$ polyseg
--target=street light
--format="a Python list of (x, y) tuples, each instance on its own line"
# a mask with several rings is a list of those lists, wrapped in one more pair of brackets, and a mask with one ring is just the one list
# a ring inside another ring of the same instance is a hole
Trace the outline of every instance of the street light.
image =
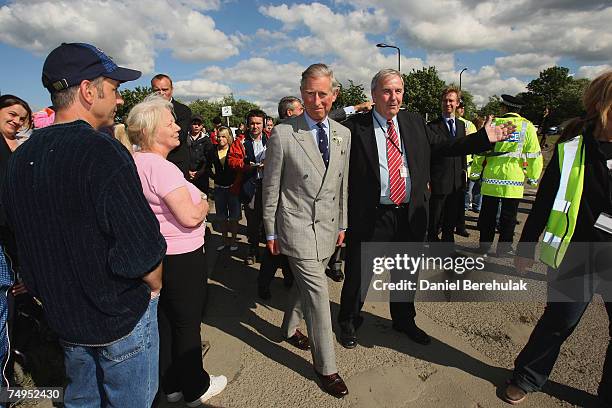
[(393, 45), (389, 45), (384, 43), (379, 43), (375, 45), (380, 48), (393, 48), (397, 50), (398, 56), (398, 72), (401, 72), (400, 58), (401, 52), (399, 47)]
[(459, 90), (461, 90), (462, 79), (461, 79), (463, 72), (467, 70), (468, 68), (467, 67), (463, 68), (460, 72), (459, 77)]

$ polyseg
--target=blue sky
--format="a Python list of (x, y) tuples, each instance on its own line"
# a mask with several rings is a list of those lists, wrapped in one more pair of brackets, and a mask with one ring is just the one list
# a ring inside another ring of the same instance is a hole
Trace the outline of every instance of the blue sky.
[(462, 78), (462, 85), (476, 96), (476, 102), (483, 103), (493, 94), (521, 92), (540, 70), (556, 64), (568, 67), (577, 77), (590, 77), (612, 67), (612, 7), (608, 1), (532, 0), (429, 0), (341, 0), (317, 2), (192, 0), (153, 0), (145, 2), (133, 0), (32, 0), (0, 1), (0, 52), (2, 56), (0, 90), (4, 93), (14, 93), (26, 99), (37, 109), (48, 105), (48, 96), (40, 84), (41, 68), (46, 54), (62, 42), (89, 42), (103, 48), (118, 64), (143, 70), (143, 78), (124, 87), (146, 85), (153, 74), (160, 72), (168, 73), (175, 81), (175, 97), (184, 100), (219, 98), (230, 93), (259, 104), (272, 114), (281, 96), (298, 93), (299, 74), (310, 63), (325, 62), (331, 66), (341, 82), (351, 79), (366, 86), (377, 69), (397, 66), (397, 55), (393, 49), (376, 49), (375, 43), (385, 42), (402, 48), (402, 72), (434, 65), (446, 82), (457, 82), (460, 69), (468, 67)]

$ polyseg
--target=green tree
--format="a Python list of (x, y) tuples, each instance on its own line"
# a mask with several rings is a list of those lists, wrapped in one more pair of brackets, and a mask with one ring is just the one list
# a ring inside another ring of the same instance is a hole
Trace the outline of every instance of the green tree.
[(501, 114), (501, 99), (498, 95), (494, 95), (489, 98), (487, 103), (478, 111), (478, 116), (484, 117), (487, 115), (495, 115), (497, 116)]
[(342, 108), (357, 105), (363, 102), (367, 101), (367, 97), (365, 93), (363, 85), (356, 85), (353, 81), (349, 79), (348, 82), (348, 87), (346, 87), (340, 83), (340, 88), (338, 96), (336, 100), (332, 106), (332, 109)]
[(461, 90), (462, 95), (461, 99), (462, 99), (465, 107), (465, 111), (464, 116), (467, 119), (471, 121), (477, 116), (477, 107), (473, 100), (473, 96), (470, 92), (465, 89)]
[[(221, 116), (221, 108), (224, 106), (232, 106), (232, 115), (230, 118), (230, 126), (237, 127), (240, 122), (245, 122), (247, 112), (253, 109), (260, 109), (260, 106), (242, 99), (236, 100), (233, 95), (229, 95), (218, 101), (210, 101), (198, 99), (189, 105), (194, 115), (197, 114), (202, 116), (205, 125), (207, 129), (211, 129), (213, 117)], [(224, 123), (226, 123), (226, 119), (224, 117)]]
[(439, 78), (436, 67), (428, 67), (420, 70), (413, 70), (408, 75), (403, 74), (404, 86), (404, 94), (403, 101), (408, 111), (414, 112), (418, 112), (431, 118), (438, 116), (440, 113), (440, 96), (446, 85), (444, 81)]
[(536, 79), (532, 80), (527, 86), (528, 91), (518, 95), (525, 103), (520, 114), (537, 125), (546, 127), (560, 124), (573, 117), (581, 115), (584, 111), (581, 100), (583, 91), (590, 82), (586, 79), (574, 79), (569, 73), (569, 68), (555, 66), (543, 70)]
[(124, 89), (120, 91), (122, 97), (124, 102), (123, 105), (118, 106), (116, 114), (117, 121), (122, 122), (124, 121), (132, 107), (141, 102), (147, 96), (154, 92), (151, 87), (141, 87), (139, 86), (133, 89)]

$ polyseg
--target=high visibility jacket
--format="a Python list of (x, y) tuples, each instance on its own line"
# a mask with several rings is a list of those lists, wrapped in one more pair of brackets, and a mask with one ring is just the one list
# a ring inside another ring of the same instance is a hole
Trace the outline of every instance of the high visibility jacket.
[(551, 267), (556, 268), (561, 264), (574, 232), (583, 189), (585, 164), (584, 143), (582, 135), (558, 144), (558, 151), (560, 171), (560, 182), (551, 212), (549, 216), (541, 247), (540, 260)]
[(496, 143), (494, 149), (482, 155), (475, 155), (472, 164), (470, 177), (473, 181), (482, 178), (481, 194), (491, 196), (507, 198), (523, 198), (523, 186), (526, 178), (528, 183), (535, 186), (542, 172), (543, 162), (535, 128), (531, 122), (515, 113), (509, 113), (494, 120), (496, 126), (511, 121), (516, 127), (515, 132), (505, 141)]
[[(457, 116), (457, 118), (463, 122), (464, 122), (465, 126), (465, 132), (466, 136), (477, 132), (477, 130), (474, 124), (470, 121), (461, 117)], [(470, 155), (466, 155), (467, 171), (468, 177), (471, 171), (471, 162), (473, 161), (473, 157), (470, 153)]]

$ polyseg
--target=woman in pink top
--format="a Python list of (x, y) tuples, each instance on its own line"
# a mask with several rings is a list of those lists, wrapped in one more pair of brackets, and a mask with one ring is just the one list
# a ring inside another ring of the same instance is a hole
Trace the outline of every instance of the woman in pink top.
[(207, 278), (204, 245), (205, 218), (208, 211), (207, 197), (184, 178), (180, 170), (172, 163), (166, 160), (168, 153), (180, 145), (179, 136), (180, 128), (175, 122), (171, 103), (159, 96), (153, 95), (134, 107), (129, 114), (127, 122), (129, 140), (140, 147), (140, 151), (133, 154), (145, 196), (160, 223), (160, 229), (167, 242), (167, 253), (163, 263), (162, 287), (158, 312), (160, 344), (160, 385), (170, 403), (184, 399), (188, 406), (198, 406), (224, 389), (227, 383), (226, 376), (211, 376), (204, 370), (201, 351), (200, 322), (204, 303)]

